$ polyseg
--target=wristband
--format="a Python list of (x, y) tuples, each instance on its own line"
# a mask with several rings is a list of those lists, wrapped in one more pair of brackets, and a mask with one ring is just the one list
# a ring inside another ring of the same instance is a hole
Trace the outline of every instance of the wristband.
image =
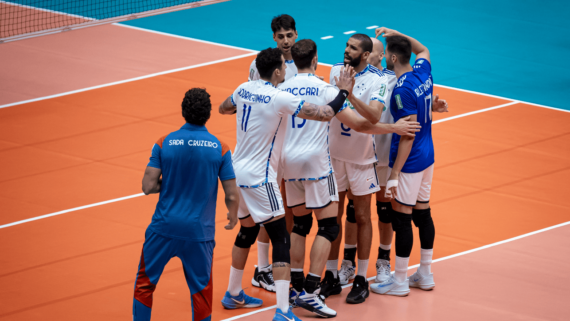
[(333, 110), (335, 114), (336, 115), (342, 107), (345, 101), (349, 94), (350, 93), (346, 90), (342, 89), (343, 90), (340, 90), (338, 95), (329, 103), (328, 104)]
[(384, 193), (388, 196), (392, 196), (390, 195), (392, 194), (390, 189), (393, 187), (398, 187), (398, 180), (388, 180), (386, 188), (386, 193)]

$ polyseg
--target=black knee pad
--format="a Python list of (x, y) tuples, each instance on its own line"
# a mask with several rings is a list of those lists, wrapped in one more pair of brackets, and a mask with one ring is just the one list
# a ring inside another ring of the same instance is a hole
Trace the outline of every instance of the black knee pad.
[(312, 214), (313, 213), (302, 216), (294, 216), (293, 221), (294, 221), (294, 225), (292, 231), (292, 232), (301, 236), (304, 237), (309, 234), (313, 224), (313, 219)]
[(272, 255), (273, 263), (274, 264), (278, 262), (290, 264), (290, 236), (287, 231), (285, 218), (278, 219), (279, 220), (263, 224), (266, 230), (273, 246), (273, 251)]
[(396, 256), (403, 257), (409, 257), (413, 246), (413, 233), (411, 221), (412, 221), (412, 215), (398, 212), (392, 210), (392, 226), (395, 233), (396, 244), (395, 248)]
[(357, 223), (355, 215), (355, 211), (354, 207), (353, 200), (349, 200), (349, 201), (346, 207), (346, 220), (351, 223)]
[(377, 213), (380, 221), (387, 224), (392, 223), (392, 217), (391, 213), (392, 211), (392, 207), (391, 202), (382, 202), (378, 201), (376, 202), (377, 208)]
[(422, 249), (433, 249), (433, 245), (435, 236), (435, 229), (432, 217), (431, 216), (431, 209), (418, 210), (413, 208), (412, 217), (414, 224), (419, 230), (420, 241)]
[(338, 237), (340, 230), (338, 222), (337, 224), (337, 220), (334, 216), (330, 218), (326, 218), (321, 220), (318, 220), (318, 229), (317, 236), (319, 236), (323, 237), (329, 241), (329, 242), (333, 242)]
[(238, 235), (236, 236), (235, 245), (236, 246), (240, 248), (250, 248), (255, 242), (257, 238), (260, 228), (260, 227), (257, 223), (255, 226), (251, 227), (247, 227), (241, 226)]

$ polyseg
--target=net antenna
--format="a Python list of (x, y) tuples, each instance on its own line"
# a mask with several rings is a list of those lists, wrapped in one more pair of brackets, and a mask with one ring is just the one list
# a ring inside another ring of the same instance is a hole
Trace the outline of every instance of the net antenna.
[(88, 27), (118, 22), (203, 6), (230, 0), (7, 0), (0, 0), (0, 43), (18, 40)]

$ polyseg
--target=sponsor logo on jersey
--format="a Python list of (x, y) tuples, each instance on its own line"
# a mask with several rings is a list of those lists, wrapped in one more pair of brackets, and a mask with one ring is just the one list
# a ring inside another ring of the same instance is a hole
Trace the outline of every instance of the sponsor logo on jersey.
[(375, 177), (370, 177), (366, 179), (366, 182), (368, 182), (375, 179), (373, 178)]
[(398, 80), (396, 88), (397, 87), (401, 87), (403, 84), (407, 76), (408, 75), (404, 75)]
[(370, 189), (377, 187), (372, 183), (369, 188)]
[(346, 100), (343, 107), (345, 108), (348, 107), (351, 109), (355, 109), (348, 99), (346, 99)]
[(188, 143), (189, 146), (196, 147), (204, 147), (217, 148), (218, 146), (218, 144), (214, 142), (202, 140), (189, 140)]
[(384, 96), (386, 92), (386, 85), (384, 84), (382, 84), (380, 89), (379, 94), (380, 96)]
[(169, 140), (169, 144), (170, 146), (175, 145), (175, 146), (180, 145), (184, 145), (184, 140), (182, 139), (176, 139), (172, 140)]
[(239, 96), (244, 99), (254, 103), (263, 103), (267, 104), (270, 102), (271, 98), (270, 96), (254, 94), (242, 88), (238, 93), (238, 97)]
[(417, 64), (421, 64), (425, 61), (423, 60), (419, 60), (418, 62), (417, 60)]
[(395, 99), (398, 107), (398, 109), (403, 109), (403, 105), (400, 97), (400, 94), (396, 94), (398, 95), (395, 95)]
[(296, 96), (318, 96), (319, 94), (319, 88), (313, 87), (304, 87), (298, 88), (294, 87), (296, 88), (287, 88), (282, 90), (290, 93)]

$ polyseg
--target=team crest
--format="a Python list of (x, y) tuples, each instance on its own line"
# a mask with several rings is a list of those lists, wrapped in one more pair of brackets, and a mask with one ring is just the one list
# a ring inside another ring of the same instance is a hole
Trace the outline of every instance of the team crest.
[(398, 109), (403, 109), (403, 105), (399, 94), (395, 95), (396, 102), (398, 107)]

